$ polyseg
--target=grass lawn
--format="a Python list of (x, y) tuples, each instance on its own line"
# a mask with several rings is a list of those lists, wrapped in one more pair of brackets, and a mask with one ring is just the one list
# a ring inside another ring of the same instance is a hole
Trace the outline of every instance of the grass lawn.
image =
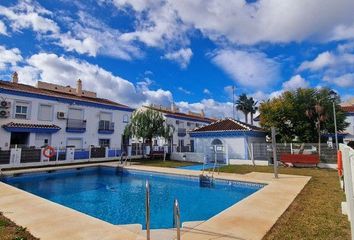
[[(346, 216), (341, 214), (341, 203), (344, 199), (344, 193), (340, 188), (337, 171), (324, 169), (302, 168), (286, 168), (280, 167), (279, 173), (288, 174), (312, 176), (312, 178), (288, 209), (281, 217), (266, 236), (264, 239), (318, 239), (339, 240), (350, 239), (350, 226)], [(262, 172), (272, 172), (274, 168), (266, 166), (228, 166), (220, 169), (220, 171), (232, 173), (248, 173), (253, 171)]]
[(176, 161), (168, 160), (164, 161), (159, 159), (133, 159), (135, 160), (131, 160), (135, 163), (137, 163), (148, 166), (165, 167), (169, 167), (174, 168), (178, 167), (191, 165), (195, 165), (195, 163), (187, 162)]
[(34, 238), (31, 234), (27, 232), (25, 228), (21, 227), (18, 226), (8, 219), (6, 218), (0, 213), (0, 240), (35, 240), (38, 238)]

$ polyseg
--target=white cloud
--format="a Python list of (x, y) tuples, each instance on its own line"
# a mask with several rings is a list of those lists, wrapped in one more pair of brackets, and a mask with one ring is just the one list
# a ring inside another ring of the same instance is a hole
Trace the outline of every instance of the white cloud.
[(9, 67), (7, 66), (14, 66), (19, 62), (23, 60), (21, 54), (20, 50), (18, 48), (6, 49), (5, 46), (1, 46), (0, 44), (0, 70), (5, 70)]
[(269, 58), (264, 54), (260, 52), (250, 52), (238, 50), (218, 50), (212, 58), (212, 61), (221, 68), (233, 78), (233, 80), (237, 82), (243, 86), (253, 87), (258, 89), (263, 88), (267, 88), (272, 85), (279, 80), (279, 64), (274, 60)]
[(47, 17), (48, 16), (52, 15), (52, 13), (42, 7), (37, 3), (30, 0), (25, 0), (21, 1), (15, 6), (6, 8), (6, 7), (0, 5), (0, 14), (8, 19), (13, 30), (18, 31), (27, 28), (32, 28), (35, 32), (46, 33), (50, 32), (55, 33), (59, 32), (59, 27), (54, 21)]
[(119, 8), (125, 7), (126, 6), (130, 6), (136, 11), (140, 12), (144, 10), (150, 6), (155, 2), (151, 0), (113, 0), (113, 4)]
[(160, 89), (156, 90), (151, 90), (147, 87), (135, 87), (131, 82), (113, 74), (98, 66), (73, 58), (69, 58), (58, 56), (55, 54), (40, 53), (33, 55), (27, 59), (27, 65), (15, 68), (19, 74), (20, 81), (24, 83), (34, 85), (38, 80), (45, 81), (62, 85), (68, 85), (75, 86), (77, 79), (82, 79), (84, 89), (93, 90), (97, 92), (100, 97), (106, 98), (125, 104), (136, 107), (142, 104), (156, 103), (159, 104), (169, 104), (173, 101), (171, 92)]
[(319, 54), (316, 58), (311, 61), (306, 61), (302, 63), (298, 69), (300, 71), (309, 70), (316, 73), (319, 79), (321, 78), (328, 83), (332, 83), (340, 87), (351, 87), (354, 83), (353, 79), (354, 63), (354, 54), (352, 53), (354, 46), (352, 42), (349, 42), (344, 44), (339, 45), (336, 50), (331, 52), (327, 51)]
[(7, 28), (3, 21), (0, 20), (0, 34), (7, 35)]
[(157, 47), (162, 48), (173, 45), (177, 43), (183, 46), (189, 44), (189, 40), (186, 35), (186, 31), (190, 28), (181, 22), (177, 13), (170, 2), (161, 0), (153, 1), (141, 1), (137, 0), (131, 1), (121, 1), (113, 1), (118, 8), (123, 8), (126, 6), (131, 6), (136, 12), (136, 23), (135, 30), (133, 31), (122, 34), (121, 39), (128, 41), (139, 41), (150, 47)]
[(204, 99), (199, 102), (195, 103), (184, 102), (186, 101), (177, 102), (176, 104), (180, 109), (180, 110), (184, 112), (191, 111), (196, 112), (200, 112), (203, 110), (207, 116), (218, 118), (232, 117), (232, 102), (220, 102), (216, 101), (213, 99)]
[(170, 60), (175, 61), (180, 64), (181, 68), (186, 68), (188, 65), (193, 54), (192, 50), (189, 48), (183, 48), (177, 51), (166, 53), (163, 58), (166, 59)]
[(306, 61), (302, 63), (298, 69), (300, 70), (298, 71), (309, 70), (315, 71), (334, 64), (336, 63), (336, 58), (333, 54), (328, 51), (321, 53), (313, 60), (311, 61)]
[(75, 51), (81, 54), (88, 54), (89, 56), (104, 55), (127, 60), (130, 60), (134, 58), (138, 58), (142, 56), (140, 49), (131, 43), (121, 39), (121, 32), (108, 26), (87, 13), (80, 11), (78, 14), (79, 19), (73, 19), (67, 18), (66, 22), (70, 27), (70, 32), (59, 34), (55, 34), (49, 37), (60, 40), (56, 43), (68, 51)]
[(206, 35), (213, 39), (224, 36), (233, 42), (243, 44), (253, 44), (263, 42), (287, 42), (309, 40), (313, 39), (326, 40), (335, 38), (340, 39), (351, 37), (352, 36), (340, 36), (341, 31), (335, 30), (339, 26), (346, 28), (352, 26), (354, 19), (352, 12), (354, 6), (354, 2), (351, 0), (334, 1), (330, 0), (304, 0), (300, 1), (286, 0), (269, 0), (257, 1), (253, 3), (248, 3), (244, 0), (212, 0), (208, 1), (198, 0), (191, 1), (187, 0), (182, 0), (176, 1), (170, 0), (182, 20), (200, 30)]
[(310, 84), (304, 78), (299, 75), (294, 75), (296, 76), (291, 77), (291, 79), (283, 83), (282, 86), (284, 90), (295, 90), (299, 88), (308, 88)]
[(331, 78), (327, 76), (326, 75), (324, 81), (332, 82), (338, 86), (340, 87), (347, 88), (352, 88), (354, 85), (354, 74), (352, 73), (348, 73), (337, 77)]
[(178, 90), (188, 95), (192, 94), (192, 92), (188, 90), (183, 88), (184, 87), (178, 87)]
[(203, 91), (203, 93), (207, 95), (211, 95), (211, 93), (209, 89), (205, 88)]
[(204, 35), (217, 42), (226, 39), (230, 42), (245, 45), (251, 45), (265, 42), (280, 43), (311, 41), (327, 41), (349, 39), (354, 39), (354, 16), (351, 11), (354, 7), (354, 2), (350, 0), (333, 1), (329, 0), (304, 0), (300, 1), (286, 0), (263, 0), (250, 3), (245, 0), (178, 0), (113, 0), (114, 5), (119, 9), (130, 8), (136, 12), (136, 30), (124, 34), (125, 39), (142, 41), (149, 46), (165, 45), (171, 42), (188, 42), (187, 37), (189, 31), (196, 29), (201, 31)]

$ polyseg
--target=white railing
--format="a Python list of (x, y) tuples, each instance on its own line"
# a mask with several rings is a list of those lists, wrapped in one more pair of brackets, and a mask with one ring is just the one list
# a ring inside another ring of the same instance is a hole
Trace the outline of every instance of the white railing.
[(354, 228), (354, 188), (353, 190), (354, 182), (354, 150), (347, 146), (348, 145), (340, 144), (340, 150), (342, 154), (343, 171), (344, 191), (345, 189), (346, 203), (342, 205), (342, 211), (343, 213), (347, 213), (349, 221), (350, 221), (351, 229), (351, 239), (354, 240), (354, 232), (353, 234)]
[[(67, 164), (70, 163), (79, 163), (92, 162), (113, 160), (115, 159), (120, 160), (122, 150), (119, 148), (97, 147), (92, 147), (81, 149), (75, 149), (74, 147), (58, 148), (54, 148), (54, 152), (51, 157), (44, 156), (44, 148), (20, 148), (16, 146), (7, 150), (0, 150), (0, 168), (4, 169), (9, 168), (25, 167)], [(132, 151), (128, 151), (129, 159), (141, 158), (141, 155), (133, 155)]]

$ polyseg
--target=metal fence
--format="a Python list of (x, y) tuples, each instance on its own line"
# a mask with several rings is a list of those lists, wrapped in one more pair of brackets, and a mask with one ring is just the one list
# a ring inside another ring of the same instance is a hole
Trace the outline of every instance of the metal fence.
[[(277, 159), (280, 160), (283, 154), (293, 154), (316, 155), (320, 155), (320, 162), (326, 164), (335, 164), (337, 160), (337, 151), (336, 146), (331, 144), (321, 143), (320, 150), (318, 143), (277, 143), (276, 146), (277, 155)], [(220, 155), (224, 154), (228, 159), (240, 160), (259, 161), (273, 163), (273, 148), (271, 143), (250, 143), (245, 146), (227, 146), (224, 153), (217, 153)], [(209, 156), (210, 158), (215, 157), (210, 151), (210, 147), (206, 147), (200, 152), (195, 152), (199, 154), (203, 154), (207, 157)], [(187, 149), (183, 149), (182, 153), (191, 152)], [(177, 147), (177, 152), (180, 152)]]
[(127, 146), (126, 152), (123, 153), (122, 149), (118, 148), (99, 147), (93, 147), (78, 149), (73, 148), (75, 147), (59, 148), (55, 148), (53, 156), (45, 157), (43, 153), (44, 148), (22, 147), (20, 148), (15, 146), (15, 147), (8, 150), (0, 150), (0, 168), (6, 168), (23, 167), (36, 166), (71, 163), (80, 162), (103, 161), (118, 159), (122, 159), (122, 154), (131, 158), (138, 158), (142, 157), (143, 152), (141, 146), (135, 146), (134, 152), (132, 146)]

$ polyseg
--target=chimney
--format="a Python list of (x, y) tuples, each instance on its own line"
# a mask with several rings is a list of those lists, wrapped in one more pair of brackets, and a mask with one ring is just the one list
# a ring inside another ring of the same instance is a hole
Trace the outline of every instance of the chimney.
[(203, 117), (205, 117), (205, 114), (203, 109), (202, 108), (200, 116), (201, 115)]
[(79, 78), (77, 81), (77, 86), (76, 90), (77, 96), (82, 96), (82, 82)]
[(18, 82), (18, 73), (16, 72), (15, 71), (12, 75), (12, 82), (17, 84)]

